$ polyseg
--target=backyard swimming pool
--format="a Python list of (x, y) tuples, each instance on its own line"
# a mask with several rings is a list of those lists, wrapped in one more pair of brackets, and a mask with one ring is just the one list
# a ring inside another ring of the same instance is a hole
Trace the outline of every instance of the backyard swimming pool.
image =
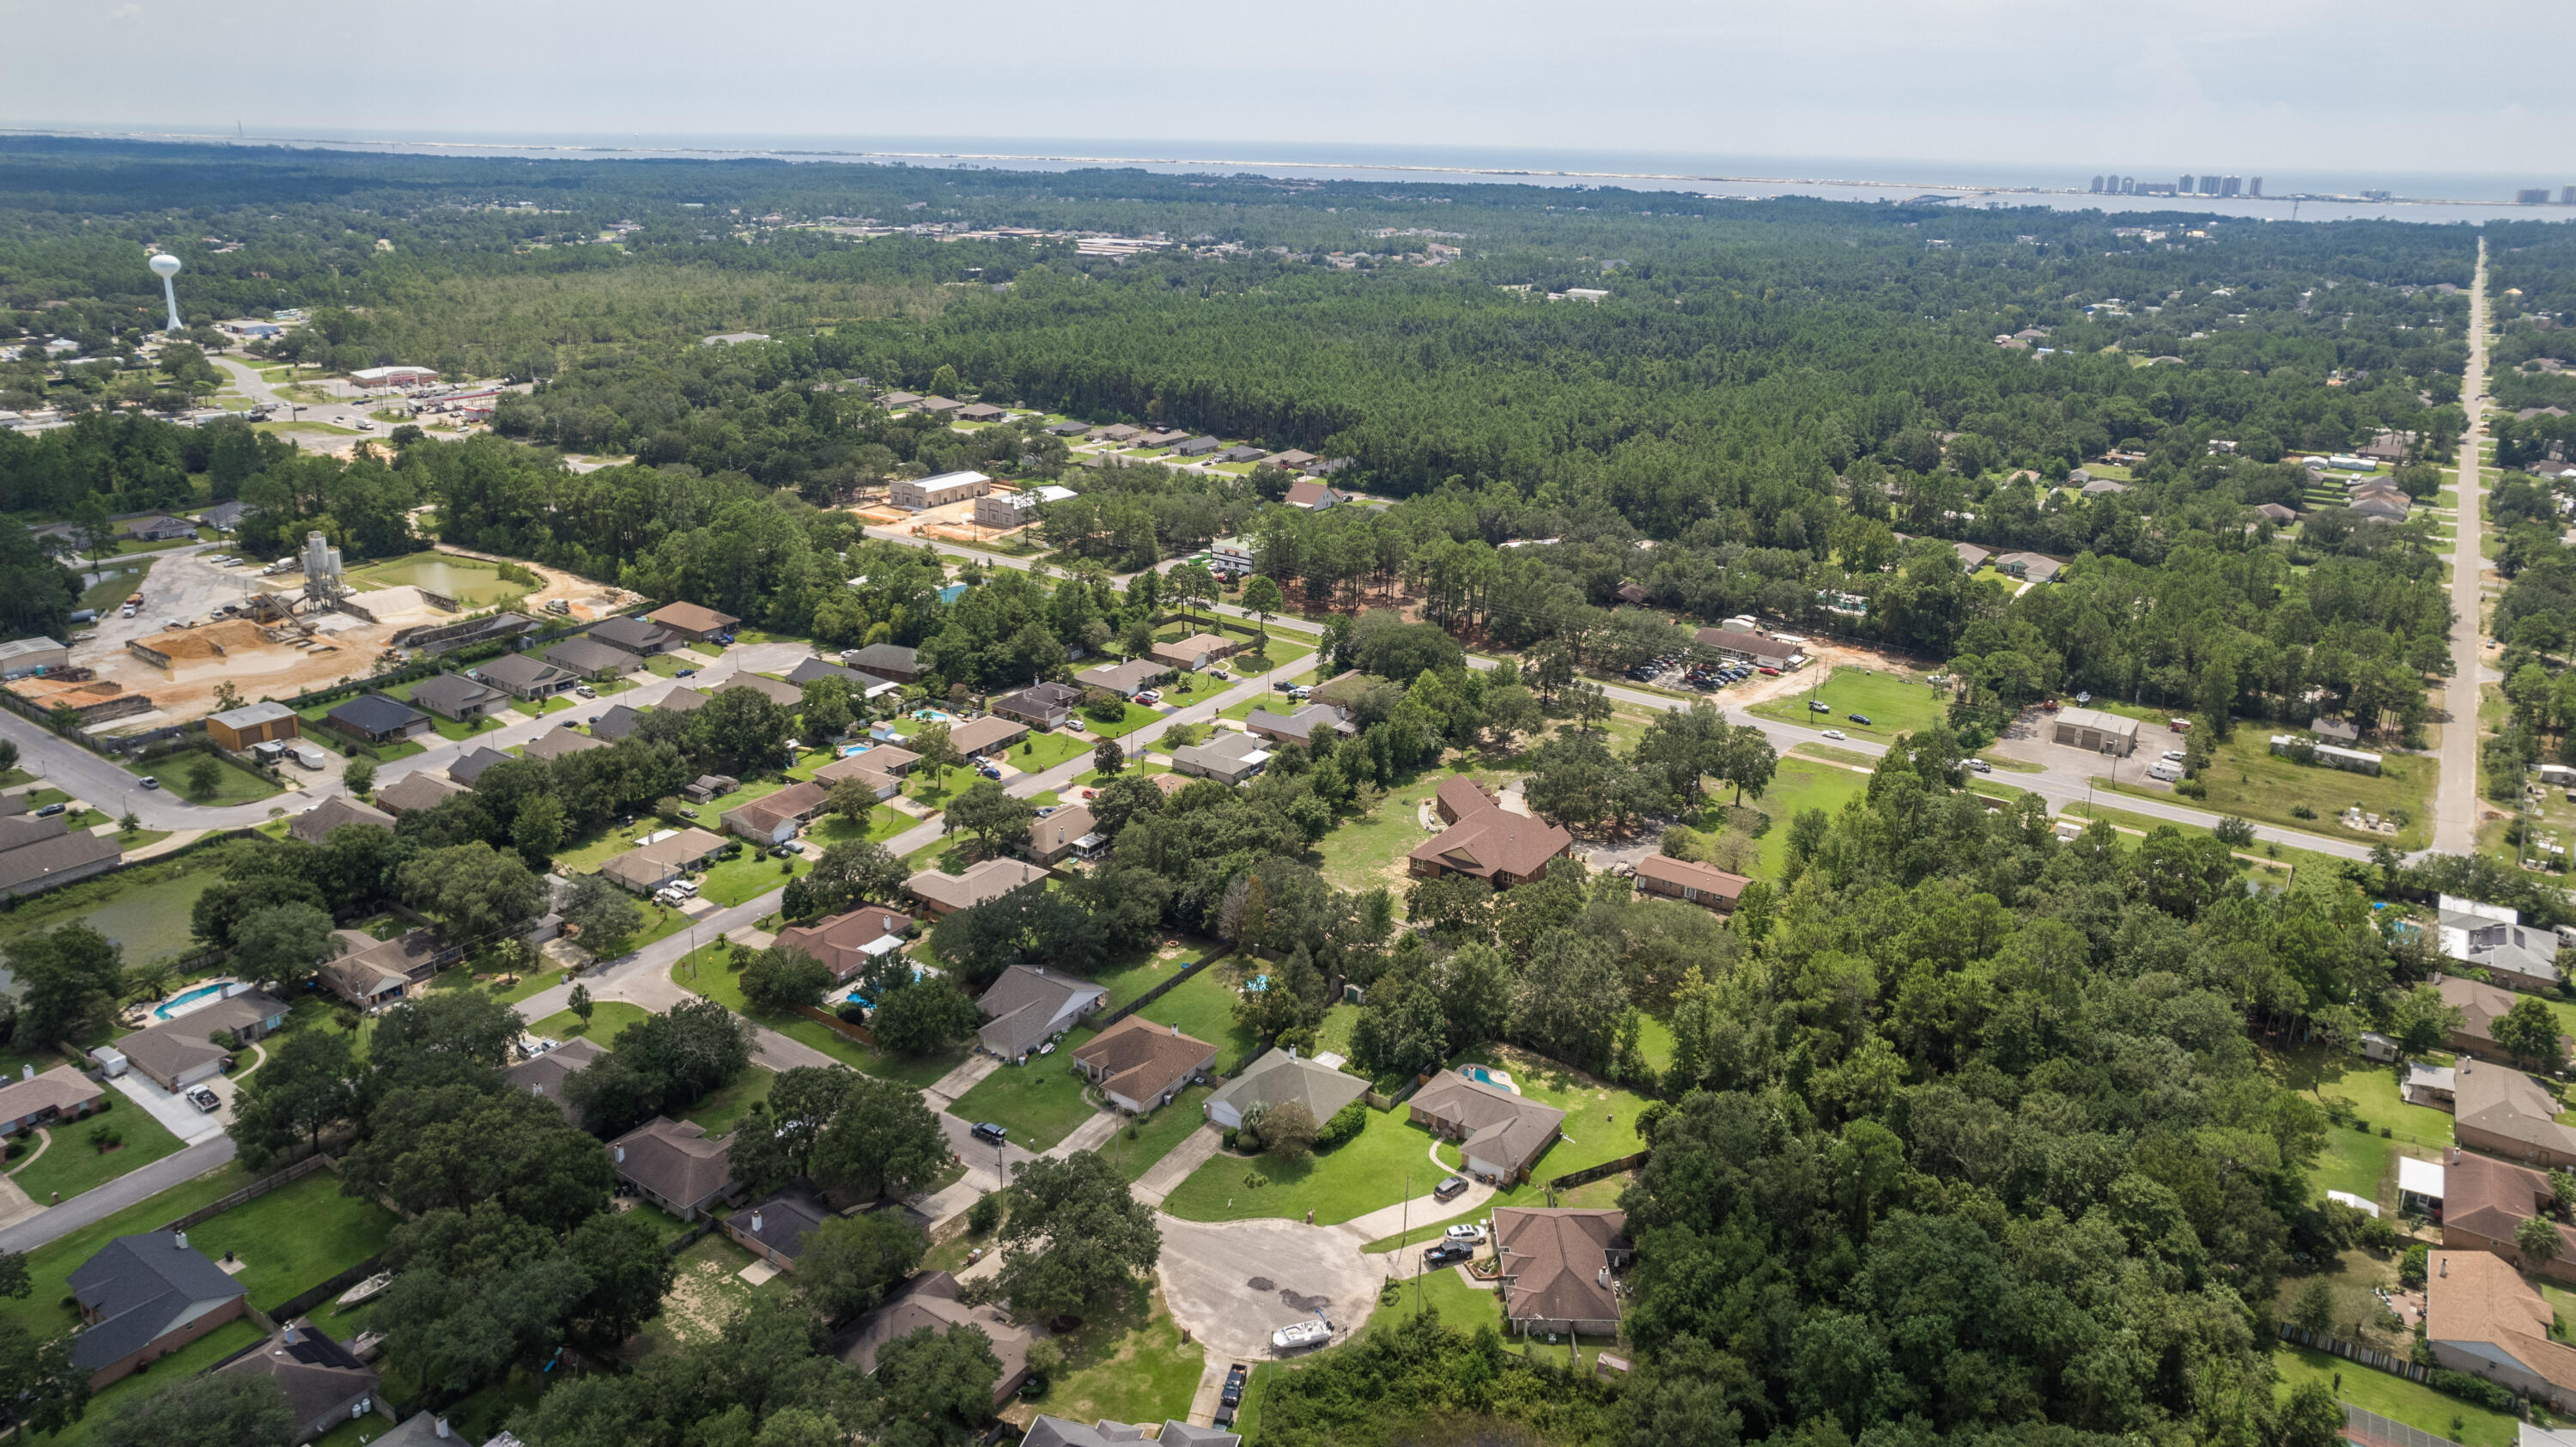
[(1491, 1070), (1483, 1065), (1469, 1065), (1462, 1068), (1462, 1073), (1469, 1078), (1515, 1094), (1520, 1093), (1507, 1073)]
[(156, 1018), (166, 1020), (187, 1012), (222, 995), (225, 989), (235, 982), (228, 980), (219, 980), (195, 987), (174, 996), (154, 1008), (152, 1012)]

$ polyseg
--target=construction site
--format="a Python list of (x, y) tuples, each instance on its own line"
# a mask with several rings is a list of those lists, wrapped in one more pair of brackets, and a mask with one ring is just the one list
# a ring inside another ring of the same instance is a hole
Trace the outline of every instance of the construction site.
[(501, 614), (461, 606), (456, 598), (412, 584), (376, 585), (352, 576), (327, 540), (314, 533), (296, 558), (279, 564), (223, 563), (209, 550), (175, 552), (158, 557), (141, 590), (144, 600), (132, 617), (104, 615), (95, 630), (72, 639), (70, 670), (13, 685), (13, 692), (44, 709), (70, 704), (99, 732), (116, 735), (189, 721), (215, 711), (215, 689), (227, 683), (246, 701), (286, 698), (381, 671), (419, 649), (440, 652), (539, 626), (606, 616), (631, 598), (621, 591), (551, 570), (528, 568), (541, 583)]

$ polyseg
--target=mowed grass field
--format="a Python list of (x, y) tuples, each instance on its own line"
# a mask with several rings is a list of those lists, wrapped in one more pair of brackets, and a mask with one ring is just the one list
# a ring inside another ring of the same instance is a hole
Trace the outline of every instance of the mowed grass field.
[(1760, 873), (1764, 878), (1779, 881), (1785, 868), (1789, 824), (1799, 811), (1814, 808), (1834, 813), (1866, 790), (1869, 776), (1838, 764), (1792, 754), (1781, 756), (1772, 785), (1762, 796), (1745, 801), (1769, 816), (1773, 823), (1757, 840)]
[[(1762, 718), (1811, 727), (1840, 729), (1852, 737), (1886, 743), (1900, 734), (1925, 728), (1945, 717), (1950, 697), (1948, 690), (1929, 687), (1917, 676), (1899, 676), (1888, 671), (1839, 667), (1820, 683), (1810, 679), (1807, 690), (1750, 706), (1747, 711)], [(1810, 699), (1831, 705), (1830, 714), (1808, 708)], [(1864, 725), (1848, 717), (1857, 712), (1872, 720)]]
[[(2275, 729), (2258, 721), (2240, 722), (2198, 776), (2208, 789), (2205, 799), (2185, 802), (2223, 814), (2352, 840), (2385, 841), (2404, 851), (2423, 847), (2431, 835), (2430, 793), (2439, 769), (2436, 759), (2388, 752), (2377, 777), (2316, 765), (2303, 765), (2270, 752), (2269, 740)], [(2142, 730), (2138, 754), (2120, 764), (2114, 790), (2146, 797), (2173, 798), (2171, 791), (2141, 779), (2146, 762), (2165, 749), (2182, 747), (2180, 737)], [(2405, 823), (2395, 836), (2368, 834), (2340, 826), (2336, 816), (2354, 803), (2383, 816), (2403, 816)], [(2307, 807), (2315, 817), (2302, 819), (2292, 812), (2297, 805)]]

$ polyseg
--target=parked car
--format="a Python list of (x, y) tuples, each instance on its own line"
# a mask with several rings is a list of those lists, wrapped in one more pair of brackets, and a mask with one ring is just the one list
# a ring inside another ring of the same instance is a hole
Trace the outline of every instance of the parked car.
[(2183, 751), (2175, 750), (2167, 750), (2162, 753), (2162, 760), (2169, 762), (2184, 762), (2187, 756)]
[(1821, 732), (1821, 737), (1832, 740), (1844, 740), (1848, 737), (1843, 731), (1833, 728), (1827, 728)]
[(998, 780), (1002, 777), (999, 768), (991, 763), (978, 764), (976, 771), (985, 779)]
[(1444, 1239), (1451, 1242), (1473, 1244), (1482, 1242), (1485, 1236), (1485, 1228), (1477, 1223), (1464, 1222), (1449, 1226), (1444, 1233)]
[(1440, 1182), (1434, 1189), (1435, 1200), (1446, 1201), (1451, 1200), (1464, 1193), (1469, 1188), (1469, 1182), (1462, 1176), (1453, 1175)]
[(994, 1122), (979, 1122), (970, 1127), (970, 1135), (977, 1140), (998, 1146), (1005, 1144), (1007, 1134), (1005, 1128)]
[(184, 1098), (202, 1113), (215, 1113), (221, 1106), (221, 1100), (210, 1088), (200, 1085), (187, 1091)]
[(700, 671), (696, 668), (681, 668), (675, 674), (675, 678), (686, 678), (694, 676)]
[(1765, 665), (1759, 668), (1759, 672), (1766, 676), (1779, 676), (1780, 671), (1775, 667)]
[(141, 787), (148, 790), (158, 790), (161, 786), (156, 776), (144, 776), (139, 783)]
[(1854, 712), (1847, 715), (1850, 721), (1864, 725), (1871, 724), (1871, 719), (1866, 714)]
[(34, 811), (34, 817), (45, 818), (60, 815), (66, 812), (66, 804), (60, 801), (45, 804)]
[(1151, 689), (1146, 689), (1138, 692), (1134, 697), (1133, 702), (1144, 705), (1151, 705), (1159, 703), (1163, 696), (1159, 690)]
[(1273, 1349), (1280, 1351), (1295, 1351), (1319, 1346), (1329, 1341), (1331, 1333), (1330, 1325), (1319, 1317), (1289, 1324), (1274, 1331), (1271, 1338)]
[(1993, 767), (1989, 762), (1980, 758), (1971, 758), (1965, 761), (1966, 767), (1973, 771), (1981, 773), (1991, 773)]
[(1235, 1363), (1230, 1366), (1221, 1391), (1221, 1402), (1229, 1407), (1239, 1404), (1248, 1378), (1248, 1364)]
[(587, 699), (594, 699), (598, 696), (595, 689), (587, 684), (578, 684), (573, 691), (580, 697)]
[(1819, 700), (1809, 700), (1808, 707), (1811, 712), (1822, 713), (1830, 713), (1831, 709), (1830, 705)]
[(1422, 1263), (1427, 1268), (1438, 1268), (1463, 1263), (1473, 1259), (1474, 1251), (1472, 1247), (1461, 1243), (1443, 1241), (1423, 1252)]

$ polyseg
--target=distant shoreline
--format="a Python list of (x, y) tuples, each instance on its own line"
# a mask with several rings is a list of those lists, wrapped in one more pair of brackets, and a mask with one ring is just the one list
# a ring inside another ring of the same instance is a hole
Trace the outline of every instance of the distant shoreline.
[[(2576, 207), (2471, 199), (2318, 192), (2222, 197), (2197, 194), (2114, 194), (2032, 184), (1779, 174), (1734, 174), (1680, 170), (1625, 170), (1519, 165), (1177, 154), (1097, 154), (1076, 150), (899, 149), (785, 145), (619, 144), (606, 141), (474, 140), (261, 134), (173, 130), (0, 127), (0, 135), (173, 144), (248, 145), (404, 154), (569, 159), (772, 159), (794, 163), (884, 164), (1009, 169), (1132, 167), (1189, 172), (1252, 173), (1287, 179), (1357, 179), (1331, 173), (1359, 173), (1418, 181), (1455, 178), (1467, 182), (1679, 191), (1700, 186), (1779, 188), (1777, 193), (1846, 200), (1886, 200), (1885, 192), (1968, 207), (2017, 201), (2065, 209), (2190, 211), (2224, 216), (2243, 206), (2271, 210), (2315, 206), (2339, 213), (2302, 219), (2353, 219), (2411, 207), (2483, 214), (2403, 219), (2458, 220), (2515, 217), (2576, 220)], [(1705, 193), (1709, 199), (1768, 199)]]

